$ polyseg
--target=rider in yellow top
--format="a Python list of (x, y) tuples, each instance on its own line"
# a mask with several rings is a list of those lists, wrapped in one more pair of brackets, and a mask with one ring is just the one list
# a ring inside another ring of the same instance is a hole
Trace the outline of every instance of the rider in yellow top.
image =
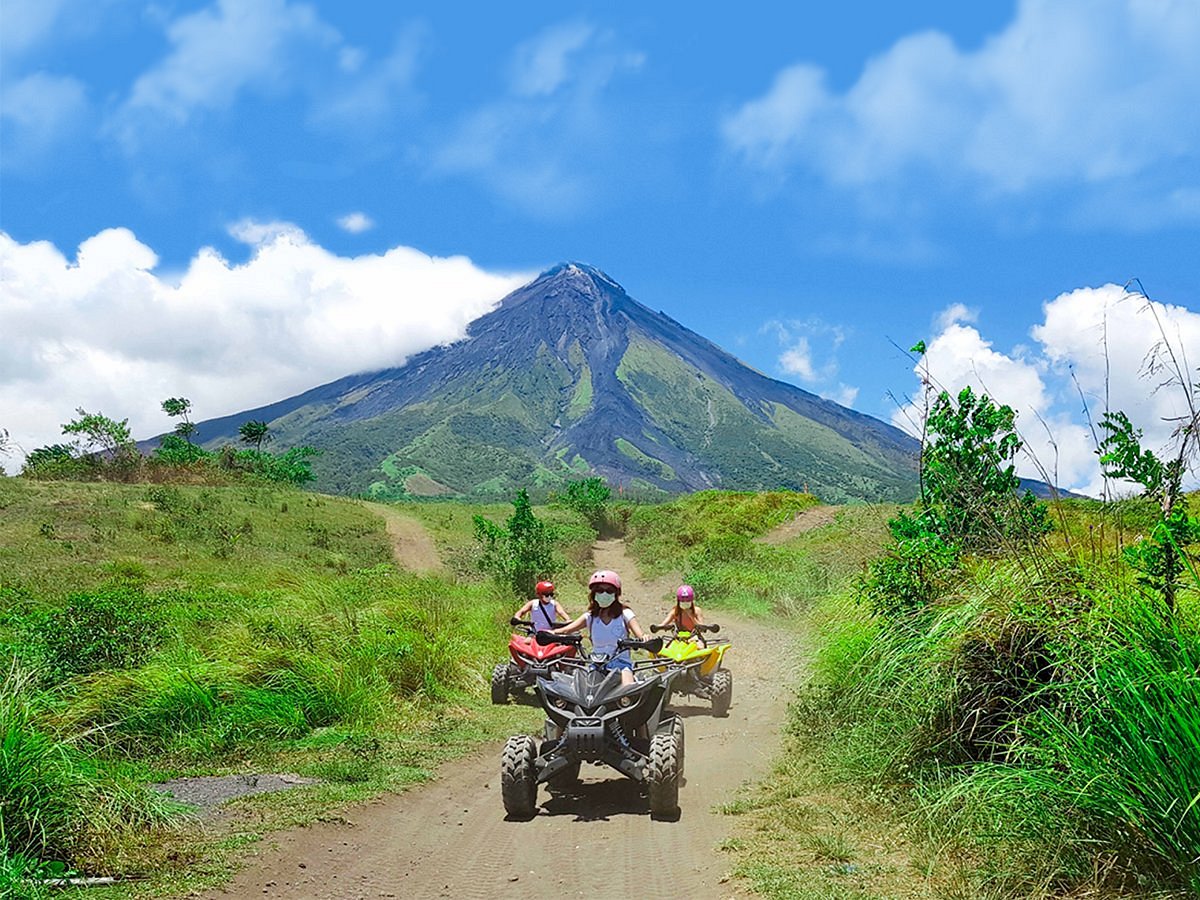
[(676, 591), (676, 603), (658, 628), (663, 628), (674, 625), (678, 631), (686, 631), (694, 634), (697, 625), (703, 624), (703, 618), (701, 610), (695, 602), (695, 591), (690, 585), (681, 585)]

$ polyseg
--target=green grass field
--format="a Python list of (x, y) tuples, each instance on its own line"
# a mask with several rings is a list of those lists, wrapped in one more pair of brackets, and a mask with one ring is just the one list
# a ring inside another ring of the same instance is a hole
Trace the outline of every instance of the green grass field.
[[(239, 845), (265, 831), (311, 820), (349, 802), (425, 779), (439, 761), (524, 723), (529, 710), (487, 705), (484, 674), (502, 653), (513, 599), (473, 569), (473, 516), (504, 523), (510, 504), (407, 503), (398, 507), (428, 528), (448, 568), (443, 576), (418, 576), (396, 569), (382, 522), (359, 503), (288, 489), (55, 483), (0, 478), (0, 717), (0, 883), (66, 866), (87, 873), (147, 876), (144, 881), (99, 895), (161, 894), (221, 880)], [(881, 898), (1186, 897), (1200, 892), (1200, 595), (1184, 590), (1175, 618), (1150, 603), (1119, 553), (1154, 521), (1144, 504), (1071, 502), (1053, 509), (1054, 532), (1027, 554), (964, 557), (928, 610), (901, 622), (880, 617), (861, 599), (863, 578), (887, 544), (892, 505), (815, 509), (816, 499), (797, 493), (704, 492), (660, 504), (614, 503), (607, 516), (647, 575), (674, 571), (696, 586), (703, 606), (779, 621), (795, 634), (802, 681), (789, 716), (785, 750), (768, 779), (726, 805), (735, 833), (721, 848), (734, 872), (759, 894), (780, 898)], [(249, 824), (213, 838), (146, 785), (176, 775), (290, 771), (321, 780), (313, 788), (237, 801), (234, 814)], [(569, 510), (542, 507), (537, 514), (552, 525), (563, 564), (558, 586), (568, 608), (581, 606), (594, 531)], [(812, 528), (767, 541), (764, 535), (805, 513), (819, 513)]]
[[(484, 673), (503, 652), (513, 600), (469, 566), (470, 514), (481, 510), (501, 520), (512, 507), (477, 510), (432, 506), (422, 509), (440, 543), (459, 552), (460, 572), (420, 577), (396, 569), (382, 521), (356, 502), (280, 488), (54, 483), (0, 478), (0, 787), (0, 845), (9, 870), (48, 860), (89, 874), (150, 875), (160, 885), (220, 874), (220, 846), (205, 844), (182, 810), (145, 788), (147, 784), (182, 775), (288, 771), (322, 780), (318, 787), (244, 802), (264, 830), (303, 820), (333, 806), (426, 778), (439, 760), (509, 730), (523, 711), (486, 706)], [(594, 535), (570, 512), (540, 511), (556, 523), (564, 557), (577, 557)]]

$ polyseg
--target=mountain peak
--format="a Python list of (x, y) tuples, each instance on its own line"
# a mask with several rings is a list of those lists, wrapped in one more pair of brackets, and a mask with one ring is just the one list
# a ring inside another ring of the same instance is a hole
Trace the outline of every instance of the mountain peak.
[(644, 307), (600, 268), (566, 260), (509, 294), (496, 308), (470, 324), (466, 339), (425, 351), (397, 368), (351, 376), (267, 407), (199, 425), (201, 440), (210, 444), (233, 435), (247, 418), (269, 421), (281, 445), (314, 445), (325, 452), (313, 468), (321, 488), (387, 497), (452, 494), (494, 498), (524, 485), (553, 490), (582, 474), (597, 473), (631, 489), (653, 493), (724, 487), (752, 490), (781, 487), (810, 490), (827, 499), (906, 499), (915, 493), (916, 442), (897, 429), (749, 369), (731, 355), (667, 316)]
[(624, 288), (606, 273), (595, 266), (575, 261), (567, 261), (558, 264), (542, 273), (529, 287), (548, 288), (555, 286), (561, 286), (588, 291), (589, 288), (626, 295)]

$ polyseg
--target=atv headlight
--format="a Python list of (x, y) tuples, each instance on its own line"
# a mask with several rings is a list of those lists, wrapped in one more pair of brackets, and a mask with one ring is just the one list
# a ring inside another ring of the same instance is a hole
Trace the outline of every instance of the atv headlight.
[(635, 699), (630, 695), (624, 695), (619, 700), (620, 707), (627, 708), (633, 705)]
[(558, 697), (553, 699), (553, 705), (557, 708), (565, 710), (569, 706), (566, 700), (560, 697)]

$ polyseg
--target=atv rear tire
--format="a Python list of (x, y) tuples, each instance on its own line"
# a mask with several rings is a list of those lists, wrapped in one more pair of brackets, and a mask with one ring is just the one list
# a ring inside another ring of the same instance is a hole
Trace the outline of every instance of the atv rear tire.
[(658, 733), (652, 738), (647, 768), (647, 777), (650, 811), (652, 819), (674, 819), (679, 813), (678, 796), (680, 769), (680, 748), (673, 729)]
[(536, 744), (533, 738), (527, 735), (517, 735), (509, 738), (504, 748), (501, 764), (501, 791), (505, 811), (511, 818), (530, 819), (535, 815), (537, 790), (536, 771)]
[(546, 782), (548, 789), (554, 792), (565, 792), (574, 789), (579, 783), (581, 763), (574, 762)]
[(733, 678), (731, 671), (720, 669), (713, 674), (711, 699), (713, 716), (722, 717), (727, 716), (732, 702)]
[(509, 696), (508, 664), (497, 664), (494, 668), (491, 677), (491, 702), (496, 705), (502, 705), (507, 703)]
[(678, 761), (678, 771), (681, 778), (684, 774), (685, 744), (685, 735), (684, 724), (682, 718), (676, 715), (672, 723), (672, 732), (676, 741)]

